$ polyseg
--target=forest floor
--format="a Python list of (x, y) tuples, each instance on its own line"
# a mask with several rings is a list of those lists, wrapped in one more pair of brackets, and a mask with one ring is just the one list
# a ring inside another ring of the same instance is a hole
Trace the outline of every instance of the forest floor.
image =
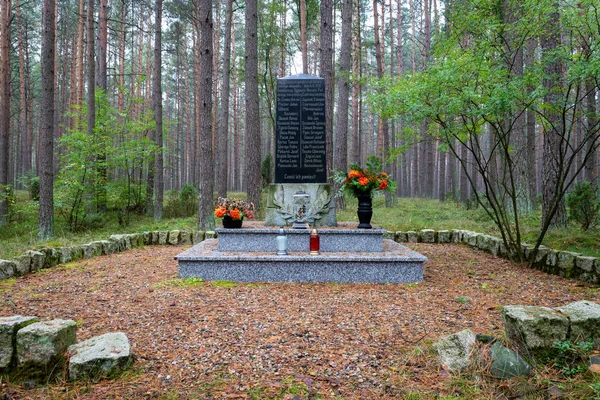
[(246, 284), (177, 279), (177, 263), (173, 258), (185, 247), (153, 246), (71, 263), (19, 278), (0, 281), (0, 315), (33, 315), (45, 320), (57, 318), (72, 319), (78, 322), (78, 341), (111, 331), (125, 331), (137, 356), (132, 370), (117, 378), (89, 382), (69, 383), (60, 377), (47, 385), (13, 384), (8, 377), (0, 377), (0, 399), (26, 399), (69, 398), (86, 399), (269, 398), (297, 399), (318, 398), (399, 398), (424, 399), (457, 396), (463, 398), (549, 398), (556, 394), (577, 399), (577, 383), (562, 377), (555, 368), (539, 365), (533, 377), (502, 382), (495, 380), (486, 372), (484, 363), (461, 374), (450, 374), (440, 367), (429, 346), (442, 336), (468, 328), (475, 332), (503, 337), (501, 306), (512, 304), (537, 305), (553, 307), (584, 299), (600, 302), (600, 288), (579, 282), (562, 279), (461, 245), (410, 244), (411, 248), (427, 256), (424, 282), (411, 284), (264, 283)]

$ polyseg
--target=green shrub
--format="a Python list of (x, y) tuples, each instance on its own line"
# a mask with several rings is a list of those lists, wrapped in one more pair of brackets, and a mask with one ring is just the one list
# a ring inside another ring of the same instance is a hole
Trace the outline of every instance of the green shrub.
[(593, 185), (589, 182), (584, 181), (577, 183), (572, 191), (566, 195), (566, 201), (567, 205), (569, 208), (569, 218), (579, 224), (584, 231), (586, 231), (596, 226), (600, 221), (600, 199), (598, 195), (598, 185)]
[(40, 181), (39, 177), (33, 177), (30, 181), (28, 188), (30, 199), (35, 201), (39, 201), (40, 191)]
[(164, 209), (163, 211), (166, 218), (178, 218), (191, 217), (197, 215), (198, 207), (198, 190), (193, 186), (188, 184), (183, 186), (180, 192), (174, 191), (170, 191), (165, 195), (166, 199)]
[(594, 344), (592, 340), (574, 343), (570, 341), (560, 341), (556, 342), (555, 347), (557, 354), (554, 361), (554, 366), (560, 370), (566, 376), (572, 376), (577, 375), (583, 372), (587, 369), (587, 361), (591, 352), (594, 348)]

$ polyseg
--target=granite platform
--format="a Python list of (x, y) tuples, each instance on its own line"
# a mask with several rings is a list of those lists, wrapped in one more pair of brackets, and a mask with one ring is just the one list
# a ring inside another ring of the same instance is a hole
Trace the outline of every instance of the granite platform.
[[(359, 230), (355, 229), (340, 229), (322, 228), (318, 230), (320, 238), (320, 251), (325, 253), (332, 252), (383, 252), (383, 236), (386, 230), (380, 229)], [(249, 228), (235, 229), (218, 228), (214, 231), (218, 234), (218, 251), (255, 252), (276, 252), (276, 238), (279, 233), (279, 228), (270, 227), (260, 228), (250, 226)], [(288, 251), (309, 253), (309, 243), (310, 229), (300, 229), (284, 228), (288, 241)]]
[[(219, 249), (222, 238), (220, 231), (218, 239), (208, 239), (177, 255), (179, 278), (197, 277), (207, 280), (225, 280), (243, 282), (337, 282), (360, 283), (397, 283), (418, 282), (423, 280), (423, 264), (428, 258), (392, 240), (381, 239), (381, 251), (323, 251), (320, 255), (310, 256), (307, 251), (291, 251), (285, 256), (277, 256), (274, 251), (227, 251)], [(360, 235), (370, 236), (363, 229)]]

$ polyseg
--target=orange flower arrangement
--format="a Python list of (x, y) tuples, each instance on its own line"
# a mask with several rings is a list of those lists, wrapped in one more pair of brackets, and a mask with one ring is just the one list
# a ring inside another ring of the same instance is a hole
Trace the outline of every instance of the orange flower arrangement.
[(375, 191), (388, 191), (393, 192), (395, 189), (395, 183), (386, 172), (381, 172), (382, 164), (379, 158), (369, 155), (366, 169), (352, 163), (348, 172), (341, 170), (334, 171), (333, 179), (341, 185), (341, 189), (347, 193), (356, 197), (363, 195), (371, 195)]
[(215, 217), (220, 218), (228, 216), (235, 220), (239, 220), (244, 218), (251, 219), (255, 218), (254, 211), (255, 207), (253, 203), (245, 201), (240, 199), (232, 198), (223, 198), (219, 197), (215, 208), (214, 213)]

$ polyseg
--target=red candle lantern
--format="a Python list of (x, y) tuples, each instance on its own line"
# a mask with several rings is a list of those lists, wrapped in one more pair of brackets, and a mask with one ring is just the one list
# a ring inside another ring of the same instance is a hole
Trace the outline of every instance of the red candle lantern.
[(313, 228), (310, 235), (310, 255), (319, 255), (320, 245), (320, 238), (316, 229)]

